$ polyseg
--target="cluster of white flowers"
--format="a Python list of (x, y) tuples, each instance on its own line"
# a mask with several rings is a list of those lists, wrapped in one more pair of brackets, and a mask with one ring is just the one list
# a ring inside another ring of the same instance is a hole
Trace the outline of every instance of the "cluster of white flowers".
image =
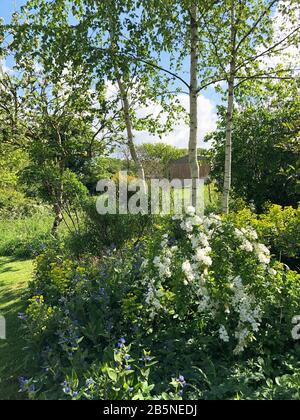
[(237, 331), (235, 333), (235, 338), (237, 339), (238, 343), (235, 349), (234, 350), (234, 354), (238, 355), (239, 354), (243, 352), (247, 345), (247, 340), (250, 334), (250, 332), (247, 328), (243, 328), (241, 323), (238, 327)]
[[(224, 284), (229, 282), (229, 289), (225, 290), (227, 302), (224, 309), (224, 304), (219, 301), (216, 294), (211, 294), (211, 285), (215, 283), (214, 276), (218, 277), (218, 273), (214, 273), (210, 268), (213, 263), (212, 257), (213, 255), (212, 246), (215, 237), (217, 238), (229, 229), (219, 216), (213, 215), (201, 218), (196, 213), (194, 208), (189, 207), (186, 216), (177, 216), (173, 218), (180, 221), (180, 228), (184, 231), (191, 246), (182, 261), (181, 269), (184, 276), (183, 281), (185, 286), (189, 286), (193, 292), (199, 313), (205, 312), (214, 318), (223, 310), (223, 316), (227, 319), (233, 315), (235, 319), (238, 314), (238, 320), (235, 331), (228, 332), (222, 323), (218, 332), (220, 340), (226, 343), (232, 338), (237, 340), (237, 345), (234, 351), (236, 355), (240, 353), (246, 348), (251, 335), (258, 332), (261, 324), (263, 315), (262, 302), (252, 294), (250, 285), (245, 284), (240, 276), (223, 278)], [(244, 251), (253, 254), (271, 276), (276, 276), (276, 271), (268, 266), (270, 262), (270, 252), (267, 247), (262, 244), (258, 243), (258, 236), (256, 231), (249, 227), (235, 230), (232, 225), (238, 246)], [(158, 269), (159, 284), (173, 275), (172, 264), (176, 262), (176, 257), (182, 258), (182, 254), (177, 252), (178, 246), (170, 246), (170, 241), (168, 235), (163, 235), (160, 253), (153, 261), (154, 267)], [(146, 303), (152, 307), (152, 317), (161, 307), (160, 299), (164, 289), (154, 285), (158, 279), (149, 281)], [(257, 280), (261, 274), (257, 272), (256, 276)], [(146, 267), (146, 261), (142, 265)]]
[(168, 236), (169, 235), (165, 235), (163, 236), (163, 240), (161, 243), (161, 247), (163, 250), (161, 256), (156, 256), (153, 261), (154, 266), (158, 269), (160, 279), (169, 278), (172, 276), (171, 268), (172, 264), (172, 258), (175, 251), (176, 253), (177, 247), (174, 247), (176, 246), (169, 248), (167, 246), (169, 241)]
[(225, 325), (221, 325), (219, 331), (219, 336), (220, 338), (223, 342), (228, 343), (230, 341), (228, 332), (227, 331), (225, 327), (223, 326)]
[(195, 276), (193, 268), (190, 262), (191, 261), (186, 260), (182, 265), (182, 270), (184, 274), (186, 279), (185, 281), (185, 285), (187, 285), (189, 283), (191, 283), (195, 280)]
[(235, 232), (236, 236), (241, 243), (240, 249), (250, 253), (255, 251), (258, 259), (261, 264), (266, 265), (270, 264), (271, 257), (269, 249), (264, 245), (260, 243), (256, 243), (252, 244), (251, 241), (258, 241), (258, 236), (256, 231), (252, 228), (247, 228), (237, 229), (236, 227)]
[(253, 332), (258, 332), (263, 315), (260, 303), (251, 295), (247, 291), (247, 287), (243, 285), (242, 279), (240, 277), (236, 277), (232, 282), (233, 298), (232, 296), (231, 304), (235, 312), (239, 314), (239, 323), (236, 335), (236, 338), (238, 338), (238, 345), (236, 349), (235, 348), (235, 353), (238, 353), (243, 350), (246, 344), (246, 339), (250, 333), (249, 329), (244, 326), (249, 326)]
[(148, 286), (148, 292), (147, 290), (145, 301), (147, 305), (151, 308), (150, 313), (150, 318), (153, 320), (157, 312), (161, 307), (160, 301), (159, 297), (160, 297), (159, 291), (157, 290), (155, 286), (155, 282), (152, 280), (150, 280)]
[(247, 252), (253, 252), (254, 250), (254, 248), (252, 244), (249, 239), (252, 238), (254, 234), (249, 232), (249, 235), (247, 235), (248, 231), (245, 229), (241, 229), (241, 230), (236, 228), (235, 231), (236, 236), (239, 240), (241, 242), (240, 249)]
[(198, 248), (196, 251), (194, 258), (194, 260), (203, 265), (208, 267), (212, 265), (212, 260), (210, 256), (208, 254), (212, 251), (210, 247), (206, 247), (208, 248)]
[(259, 243), (255, 245), (255, 250), (257, 254), (257, 256), (261, 264), (269, 265), (271, 259), (270, 256), (270, 252), (268, 248), (264, 245)]

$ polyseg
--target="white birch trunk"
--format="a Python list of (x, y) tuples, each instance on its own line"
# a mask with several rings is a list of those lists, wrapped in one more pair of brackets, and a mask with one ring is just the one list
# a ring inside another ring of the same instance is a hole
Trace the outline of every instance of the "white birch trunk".
[(229, 209), (230, 195), (232, 176), (232, 140), (233, 118), (234, 92), (234, 77), (231, 76), (228, 85), (228, 100), (226, 118), (226, 133), (225, 156), (225, 169), (224, 176), (223, 199), (223, 212), (228, 215)]
[(138, 173), (138, 177), (145, 182), (145, 175), (143, 166), (137, 154), (134, 142), (134, 138), (132, 124), (130, 114), (130, 106), (127, 93), (122, 81), (119, 77), (117, 80), (119, 90), (121, 95), (123, 111), (124, 113), (124, 118), (126, 126), (128, 145), (132, 159), (137, 167)]
[(190, 83), (190, 127), (189, 150), (189, 160), (192, 182), (192, 204), (196, 209), (197, 201), (197, 188), (199, 176), (199, 170), (197, 146), (198, 122), (198, 80), (197, 76), (198, 68), (198, 30), (197, 26), (198, 10), (196, 3), (192, 5), (191, 12), (190, 28), (191, 42), (191, 57), (190, 74), (191, 78)]
[[(130, 106), (127, 91), (122, 80), (120, 76), (116, 78), (121, 97), (122, 102), (122, 106), (126, 128), (127, 136), (128, 147), (130, 152), (131, 157), (137, 167), (138, 173), (138, 177), (143, 181), (144, 191), (146, 188), (145, 175), (143, 166), (139, 158), (135, 148), (133, 130), (132, 122), (130, 114)], [(110, 36), (112, 51), (116, 53), (117, 47), (115, 40), (114, 32), (113, 27), (114, 29), (114, 23), (111, 18), (111, 25)], [(119, 69), (115, 65), (116, 74), (119, 74)]]
[(224, 186), (223, 189), (223, 200), (222, 207), (223, 213), (227, 214), (229, 213), (230, 195), (232, 180), (232, 141), (233, 121), (234, 99), (234, 85), (235, 81), (236, 61), (236, 39), (235, 16), (235, 5), (234, 0), (232, 0), (231, 5), (231, 43), (232, 49), (230, 66), (230, 70), (228, 82), (228, 98), (226, 118), (226, 133), (225, 156)]

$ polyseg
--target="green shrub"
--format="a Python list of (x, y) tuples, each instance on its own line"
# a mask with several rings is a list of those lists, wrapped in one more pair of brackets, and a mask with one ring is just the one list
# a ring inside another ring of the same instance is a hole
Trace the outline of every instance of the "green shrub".
[(287, 207), (283, 208), (277, 205), (272, 205), (267, 209), (266, 213), (259, 215), (255, 214), (249, 209), (244, 209), (232, 214), (229, 218), (233, 219), (238, 226), (253, 226), (257, 231), (260, 238), (265, 244), (269, 245), (278, 259), (288, 264), (293, 268), (300, 268), (300, 206), (296, 209), (292, 207)]
[(79, 232), (73, 234), (65, 238), (65, 244), (71, 254), (80, 255), (88, 254), (98, 256), (101, 254), (103, 249), (109, 247), (116, 248), (120, 248), (129, 240), (137, 241), (147, 233), (151, 231), (157, 219), (150, 215), (134, 215), (130, 214), (126, 215), (110, 215), (112, 214), (101, 215), (97, 212), (95, 198), (90, 198), (84, 205), (84, 211), (81, 216), (81, 226)]
[[(122, 337), (130, 344), (130, 359), (133, 366), (140, 359), (143, 351), (150, 352), (158, 363), (152, 366), (146, 381), (151, 388), (151, 395), (160, 398), (221, 398), (258, 398), (251, 385), (241, 393), (237, 376), (245, 379), (249, 369), (254, 376), (257, 366), (247, 366), (247, 360), (260, 358), (264, 361), (280, 359), (278, 363), (265, 372), (256, 389), (270, 398), (280, 395), (287, 397), (297, 395), (298, 375), (284, 367), (284, 359), (297, 352), (297, 344), (292, 338), (292, 318), (300, 313), (300, 276), (271, 258), (269, 250), (259, 242), (255, 231), (252, 227), (241, 228), (230, 220), (212, 216), (201, 219), (190, 210), (190, 215), (179, 220), (169, 220), (136, 243), (128, 242), (120, 250), (109, 249), (98, 257), (74, 259), (50, 249), (38, 258), (35, 278), (31, 285), (29, 306), (24, 317), (29, 356), (34, 355), (31, 368), (33, 376), (27, 384), (34, 385), (36, 398), (86, 398), (86, 380), (91, 379), (96, 388), (90, 391), (92, 399), (115, 398), (126, 398), (128, 389), (133, 388), (127, 398), (150, 398), (148, 386), (142, 391), (139, 375), (141, 365), (136, 365), (131, 373), (125, 374), (127, 363), (112, 371), (116, 360), (108, 356)], [(225, 365), (223, 385), (211, 376), (210, 368), (220, 369)], [(206, 385), (199, 383), (199, 368), (207, 376)], [(289, 391), (282, 393), (284, 383), (289, 385)], [(172, 381), (175, 392), (169, 386), (170, 378), (179, 378)]]
[(53, 221), (53, 218), (48, 210), (36, 211), (34, 215), (17, 219), (12, 219), (0, 220), (0, 229), (1, 233), (0, 242), (0, 255), (7, 256), (14, 256), (20, 258), (32, 257), (43, 250), (47, 244), (53, 240), (50, 234)]

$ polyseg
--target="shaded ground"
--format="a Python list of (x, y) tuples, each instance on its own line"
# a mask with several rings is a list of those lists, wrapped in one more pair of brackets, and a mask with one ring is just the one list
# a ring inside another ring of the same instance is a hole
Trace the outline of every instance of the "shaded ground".
[(18, 377), (23, 374), (23, 354), (22, 349), (25, 344), (22, 337), (22, 331), (20, 330), (21, 322), (18, 318), (18, 313), (24, 311), (25, 302), (24, 295), (27, 284), (32, 274), (33, 266), (31, 260), (18, 260), (8, 257), (0, 257), (0, 315), (5, 317), (6, 321), (6, 328), (7, 340), (0, 340), (0, 400), (4, 400), (8, 399), (13, 400), (20, 398), (18, 391)]

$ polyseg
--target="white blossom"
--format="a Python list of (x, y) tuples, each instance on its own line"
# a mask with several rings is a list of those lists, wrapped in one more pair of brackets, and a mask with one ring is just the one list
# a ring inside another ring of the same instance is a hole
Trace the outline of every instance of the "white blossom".
[(278, 272), (274, 269), (273, 268), (269, 268), (268, 272), (271, 276), (275, 276), (277, 273)]
[(225, 325), (221, 325), (219, 331), (219, 336), (222, 341), (226, 343), (230, 342), (229, 341), (229, 335), (225, 327), (223, 326)]
[(240, 247), (241, 250), (248, 252), (253, 252), (254, 249), (252, 244), (248, 240), (244, 240)]
[(188, 206), (186, 209), (186, 213), (189, 215), (193, 215), (197, 212), (196, 211), (195, 207), (191, 206)]
[(211, 266), (212, 264), (212, 260), (210, 256), (208, 255), (211, 251), (211, 248), (209, 247), (207, 248), (199, 248), (196, 250), (195, 259), (198, 262), (206, 266)]
[(195, 276), (193, 272), (192, 266), (190, 262), (191, 261), (186, 260), (182, 265), (182, 270), (185, 275), (186, 278), (189, 283), (193, 282), (195, 278)]

